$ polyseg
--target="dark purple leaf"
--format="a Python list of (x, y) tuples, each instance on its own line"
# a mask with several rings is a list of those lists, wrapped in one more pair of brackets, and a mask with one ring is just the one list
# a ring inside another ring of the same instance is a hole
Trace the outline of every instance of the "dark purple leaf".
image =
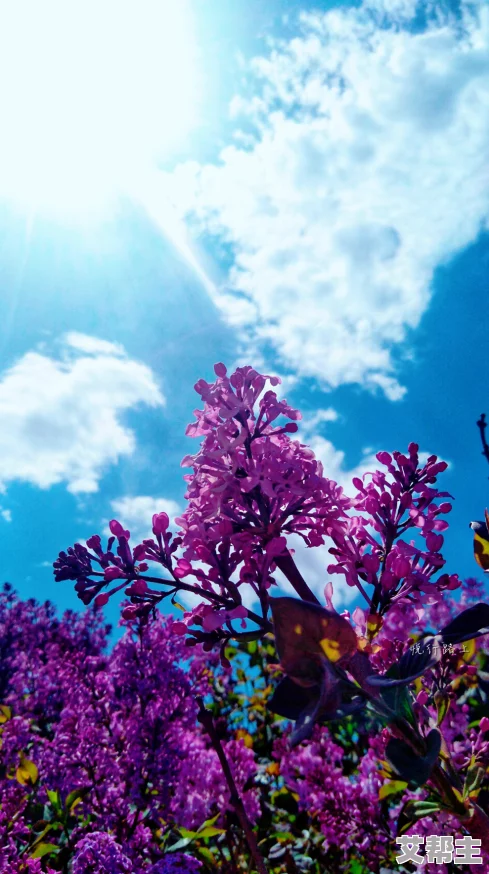
[(306, 688), (300, 686), (289, 678), (285, 677), (278, 685), (275, 690), (272, 697), (268, 703), (268, 708), (274, 713), (280, 716), (293, 720), (297, 720), (304, 709), (308, 706), (311, 701), (319, 699), (320, 689), (320, 684)]
[(402, 779), (406, 780), (410, 785), (418, 787), (424, 785), (428, 780), (441, 748), (441, 733), (436, 729), (432, 729), (426, 737), (426, 744), (427, 750), (425, 756), (420, 756), (403, 740), (396, 738), (391, 738), (386, 747), (386, 756), (388, 760)]
[(449, 623), (440, 633), (444, 643), (460, 643), (483, 635), (489, 632), (489, 605), (481, 602), (465, 610)]
[(343, 617), (316, 604), (286, 597), (271, 598), (271, 606), (277, 650), (283, 670), (289, 676), (298, 680), (301, 685), (314, 685), (320, 681), (324, 659), (332, 663), (340, 662), (351, 657), (357, 651), (357, 637), (350, 623)]
[(410, 647), (397, 662), (392, 665), (384, 676), (372, 675), (368, 677), (368, 682), (372, 685), (385, 688), (407, 685), (422, 675), (440, 660), (442, 652), (441, 639), (437, 636), (423, 639), (419, 644)]
[(268, 705), (269, 709), (277, 714), (296, 721), (291, 737), (291, 745), (294, 746), (310, 737), (315, 724), (320, 724), (342, 718), (363, 709), (366, 701), (357, 694), (352, 700), (351, 693), (351, 686), (325, 670), (322, 683), (307, 687), (300, 686), (289, 678), (284, 678), (279, 684)]

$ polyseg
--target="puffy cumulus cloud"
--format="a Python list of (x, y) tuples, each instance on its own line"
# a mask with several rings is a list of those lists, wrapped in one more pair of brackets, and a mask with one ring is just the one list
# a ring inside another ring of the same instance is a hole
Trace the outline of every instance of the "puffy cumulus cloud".
[[(365, 447), (355, 467), (347, 467), (345, 452), (337, 448), (332, 442), (317, 431), (312, 431), (310, 425), (316, 421), (315, 416), (305, 422), (305, 431), (302, 427), (300, 439), (304, 439), (307, 444), (313, 451), (317, 459), (321, 461), (324, 469), (324, 475), (338, 483), (349, 497), (353, 497), (358, 492), (352, 484), (353, 477), (362, 478), (365, 474), (384, 469), (377, 459), (376, 454), (380, 449), (375, 450), (371, 447)], [(433, 453), (429, 451), (419, 451), (419, 465), (424, 465)], [(439, 456), (439, 461), (445, 461), (448, 469), (454, 468), (452, 462)], [(326, 421), (333, 421), (333, 419), (319, 418), (319, 423)], [(335, 411), (329, 410), (323, 411), (319, 410), (319, 415)]]
[(308, 438), (313, 435), (318, 427), (325, 423), (337, 421), (339, 416), (336, 410), (330, 407), (326, 408), (318, 408), (311, 414), (304, 415), (300, 423), (301, 431), (302, 435)]
[[(169, 498), (146, 496), (124, 496), (111, 502), (111, 508), (116, 519), (122, 523), (124, 527), (130, 530), (133, 543), (148, 537), (153, 537), (152, 530), (152, 516), (157, 513), (166, 512), (172, 521), (181, 512), (181, 508), (177, 502)], [(108, 524), (104, 532), (109, 536), (110, 532)]]
[(345, 461), (345, 452), (337, 448), (331, 440), (325, 438), (321, 432), (323, 426), (336, 421), (340, 418), (335, 408), (319, 408), (310, 414), (306, 414), (299, 423), (299, 429), (298, 438), (309, 446), (323, 466), (325, 476), (341, 485), (344, 490), (350, 497), (357, 493), (351, 483), (354, 477), (361, 477), (368, 471), (375, 471), (379, 466), (375, 453), (371, 448), (364, 448), (359, 462), (352, 468), (348, 468)]
[(308, 439), (308, 444), (323, 465), (325, 476), (337, 482), (350, 497), (356, 494), (356, 490), (352, 485), (352, 478), (361, 477), (367, 472), (377, 470), (380, 466), (373, 451), (369, 448), (365, 448), (359, 461), (353, 468), (348, 468), (345, 463), (345, 453), (341, 450), (337, 449), (331, 441), (317, 434)]
[(408, 340), (429, 304), (434, 269), (472, 241), (487, 224), (489, 205), (488, 144), (489, 140), (489, 8), (485, 3), (464, 5), (456, 17), (444, 3), (421, 4), (421, 13), (432, 17), (422, 31), (412, 25), (417, 5), (411, 0), (371, 0), (361, 8), (344, 8), (301, 16), (297, 37), (272, 44), (268, 56), (253, 60), (253, 97), (234, 99), (233, 113), (246, 115), (243, 135), (223, 151), (216, 165), (183, 164), (165, 179), (170, 196), (195, 227), (217, 237), (233, 257), (228, 285), (215, 294), (225, 317), (240, 330), (250, 349), (274, 349), (283, 367), (298, 375), (318, 379), (325, 388), (351, 382), (382, 391), (393, 400), (405, 392), (396, 377), (396, 354), (409, 358)]
[(75, 332), (62, 338), (57, 357), (44, 351), (30, 351), (0, 376), (0, 416), (2, 423), (0, 438), (0, 485), (15, 481), (24, 481), (41, 488), (64, 482), (72, 493), (95, 492), (106, 465), (116, 463), (121, 456), (131, 454), (135, 448), (135, 435), (120, 419), (124, 412), (142, 404), (153, 407), (164, 404), (164, 398), (151, 370), (143, 364), (128, 358), (120, 346)]

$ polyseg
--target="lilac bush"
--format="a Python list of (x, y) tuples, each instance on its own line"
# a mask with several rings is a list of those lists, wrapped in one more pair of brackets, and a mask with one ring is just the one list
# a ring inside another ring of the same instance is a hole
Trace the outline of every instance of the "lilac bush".
[[(309, 742), (290, 747), (291, 726), (273, 715), (268, 706), (273, 698), (274, 646), (269, 637), (228, 646), (225, 654), (235, 668), (223, 668), (217, 655), (192, 647), (190, 662), (181, 636), (173, 634), (171, 619), (129, 625), (111, 653), (106, 651), (99, 611), (55, 620), (51, 606), (21, 603), (9, 589), (1, 597), (0, 616), (3, 636), (15, 639), (8, 662), (9, 676), (1, 711), (2, 758), (0, 822), (0, 872), (106, 872), (132, 870), (161, 874), (174, 871), (226, 871), (233, 858), (250, 866), (232, 800), (215, 751), (196, 719), (195, 695), (205, 696), (250, 821), (254, 824), (270, 871), (309, 870), (349, 871), (354, 859), (358, 870), (374, 872), (390, 865), (395, 870), (393, 843), (402, 814), (402, 797), (412, 804), (430, 804), (426, 788), (411, 788), (393, 773), (385, 756), (391, 730), (379, 729), (372, 714), (363, 713), (314, 728)], [(473, 772), (476, 761), (486, 769), (489, 719), (479, 719), (479, 729), (472, 727), (478, 706), (475, 670), (488, 659), (478, 639), (451, 669), (450, 704), (443, 720), (443, 733), (459, 773)], [(431, 806), (429, 818), (420, 816), (407, 831), (416, 834), (463, 834), (463, 824), (451, 813)], [(442, 662), (422, 678), (413, 706), (421, 725), (439, 716), (430, 685), (438, 683)], [(470, 580), (462, 588), (464, 606), (470, 608), (479, 591)], [(447, 601), (448, 620), (458, 607)], [(54, 690), (56, 706), (48, 707)]]
[[(245, 366), (230, 374), (218, 363), (213, 384), (200, 380), (195, 387), (203, 402), (186, 434), (201, 440), (199, 451), (184, 458), (187, 507), (172, 523), (164, 511), (152, 516), (153, 537), (134, 544), (123, 520), (112, 520), (107, 543), (96, 534), (60, 553), (53, 566), (57, 581), (71, 580), (88, 613), (56, 620), (50, 605), (22, 604), (7, 590), (2, 601), (3, 645), (0, 709), (4, 802), (0, 811), (6, 871), (55, 870), (73, 874), (134, 870), (156, 874), (178, 870), (284, 872), (373, 872), (396, 869), (396, 835), (467, 836), (482, 843), (483, 869), (489, 867), (489, 763), (488, 658), (484, 645), (489, 616), (481, 585), (446, 571), (443, 549), (451, 498), (436, 482), (447, 466), (434, 455), (423, 461), (414, 442), (403, 452), (379, 452), (377, 469), (353, 480), (351, 498), (328, 475), (310, 449), (296, 438), (300, 414), (273, 390), (280, 381)], [(100, 609), (120, 593), (124, 637), (108, 653)], [(293, 548), (296, 539), (324, 554), (325, 581), (306, 580)], [(329, 576), (341, 575), (360, 601), (352, 613), (336, 613)], [(178, 618), (160, 619), (157, 609), (167, 599), (175, 604), (191, 594), (193, 605)], [(297, 597), (282, 597), (277, 587), (284, 576)], [(451, 874), (444, 860), (429, 870)], [(478, 522), (478, 536), (489, 532)]]
[[(196, 658), (186, 672), (182, 670), (188, 653), (181, 638), (172, 632), (172, 619), (155, 621), (141, 630), (128, 623), (124, 637), (107, 653), (107, 629), (101, 622), (100, 611), (80, 615), (67, 613), (57, 621), (53, 605), (19, 601), (8, 586), (0, 597), (0, 630), (2, 642), (8, 642), (2, 665), (1, 745), (0, 871), (11, 871), (21, 857), (38, 848), (56, 851), (55, 871), (59, 863), (72, 858), (73, 873), (133, 871), (136, 864), (144, 871), (163, 871), (165, 840), (174, 825), (198, 827), (217, 812), (223, 816), (229, 801), (226, 783), (215, 761), (215, 754), (196, 720), (197, 708), (195, 695), (208, 693), (210, 663)], [(253, 756), (240, 740), (230, 740), (227, 746), (228, 757), (252, 817), (259, 813), (254, 791), (243, 786), (254, 773)], [(197, 809), (190, 785), (201, 761)], [(177, 870), (177, 855), (168, 862), (167, 870)], [(39, 822), (32, 832), (33, 816)]]
[[(477, 802), (461, 793), (461, 777), (448, 772), (439, 757), (443, 741), (440, 714), (450, 699), (451, 670), (456, 670), (460, 660), (458, 647), (464, 640), (481, 635), (489, 622), (486, 604), (465, 612), (423, 643), (424, 653), (412, 653), (411, 634), (460, 582), (456, 574), (445, 573), (442, 549), (450, 496), (437, 488), (437, 477), (447, 466), (433, 455), (421, 464), (417, 444), (410, 443), (407, 454), (382, 452), (377, 455), (380, 469), (352, 481), (357, 494), (350, 500), (339, 486), (328, 478), (310, 450), (293, 438), (300, 415), (273, 391), (279, 380), (242, 366), (229, 377), (223, 364), (217, 364), (214, 384), (200, 380), (195, 387), (204, 403), (186, 434), (202, 439), (199, 452), (185, 458), (188, 505), (172, 534), (166, 513), (153, 516), (153, 538), (130, 547), (130, 534), (117, 519), (110, 523), (112, 535), (104, 551), (97, 535), (61, 554), (55, 564), (56, 579), (73, 579), (83, 603), (103, 604), (122, 588), (132, 601), (122, 615), (147, 619), (163, 598), (190, 591), (199, 601), (174, 627), (174, 632), (186, 637), (187, 646), (202, 644), (207, 651), (220, 644), (222, 658), (229, 641), (262, 637), (273, 628), (284, 678), (269, 703), (274, 713), (297, 720), (291, 739), (294, 745), (310, 738), (316, 724), (360, 711), (368, 705), (390, 726), (385, 755), (398, 776), (413, 775), (405, 785), (431, 783), (443, 807), (462, 818), (473, 837), (488, 831), (489, 819)], [(300, 536), (308, 548), (323, 548), (326, 538), (333, 541), (328, 573), (344, 575), (347, 584), (356, 588), (367, 606), (355, 608), (351, 624), (332, 609), (332, 583), (326, 584), (324, 608), (303, 576), (288, 545), (291, 535)], [(420, 699), (415, 710), (407, 687), (431, 671), (435, 673), (437, 717), (435, 721)], [(301, 600), (270, 598), (278, 570), (285, 576)], [(256, 601), (257, 611), (244, 607), (243, 594), (246, 588), (246, 602)], [(450, 647), (451, 663), (440, 657)]]

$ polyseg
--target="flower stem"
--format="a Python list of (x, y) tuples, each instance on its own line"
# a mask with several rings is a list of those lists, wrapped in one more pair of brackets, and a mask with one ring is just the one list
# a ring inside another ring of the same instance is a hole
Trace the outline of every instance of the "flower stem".
[(249, 820), (220, 740), (216, 732), (212, 715), (206, 708), (202, 699), (198, 697), (197, 701), (199, 708), (198, 718), (209, 736), (213, 747), (219, 759), (230, 793), (230, 799), (245, 834), (249, 848), (255, 864), (258, 874), (269, 874), (262, 856), (251, 824)]
[(289, 551), (287, 550), (281, 555), (277, 556), (274, 560), (277, 566), (286, 577), (302, 600), (320, 604), (319, 600), (309, 587), (297, 567)]

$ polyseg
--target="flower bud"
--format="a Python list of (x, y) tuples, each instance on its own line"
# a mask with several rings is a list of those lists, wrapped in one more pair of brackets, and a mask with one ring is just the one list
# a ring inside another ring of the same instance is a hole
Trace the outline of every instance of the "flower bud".
[(152, 529), (154, 534), (156, 535), (160, 534), (161, 535), (165, 533), (168, 528), (169, 524), (169, 518), (166, 512), (161, 512), (161, 513), (153, 515), (152, 520)]

